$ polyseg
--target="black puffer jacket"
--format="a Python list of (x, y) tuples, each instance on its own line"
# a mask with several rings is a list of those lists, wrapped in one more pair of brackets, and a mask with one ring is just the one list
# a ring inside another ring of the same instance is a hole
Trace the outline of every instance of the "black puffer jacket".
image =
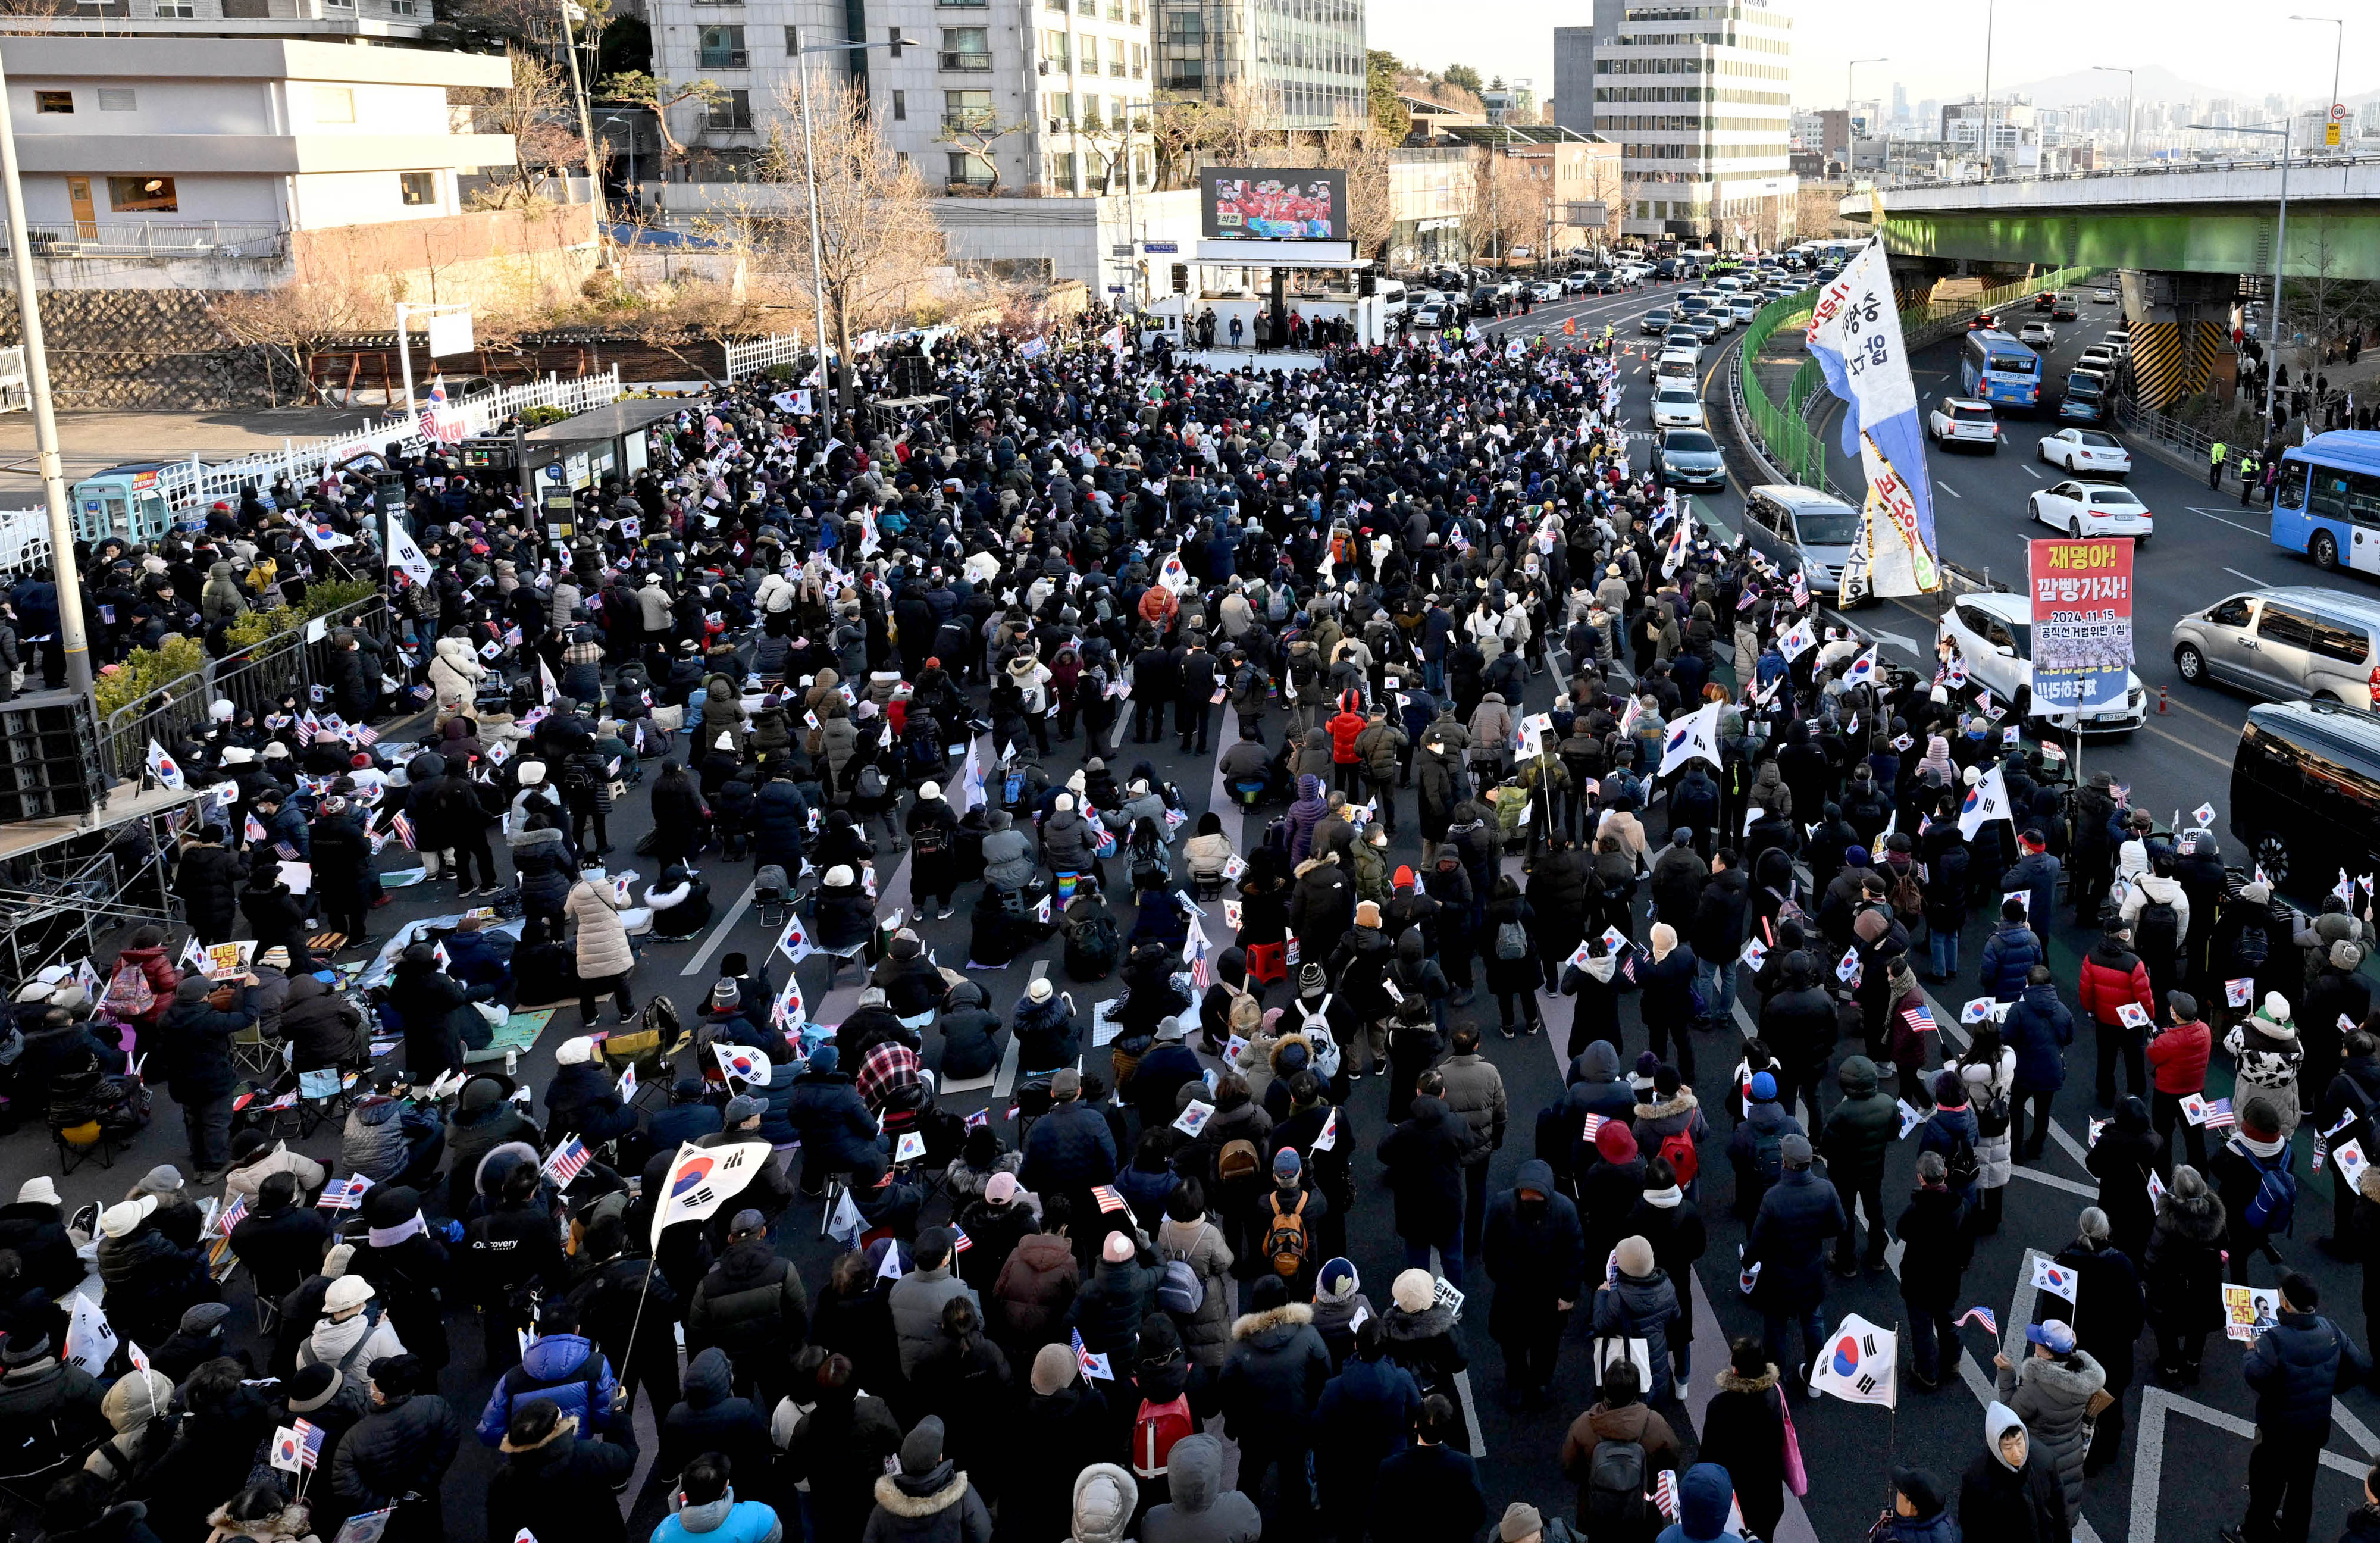
[(144, 1226), (121, 1239), (103, 1238), (97, 1250), (97, 1263), (103, 1288), (102, 1304), (115, 1331), (138, 1342), (159, 1344), (174, 1331), (183, 1312), (192, 1305), (219, 1299), (219, 1294), (197, 1253), (178, 1249), (154, 1226)]
[(527, 831), (510, 846), (525, 909), (528, 914), (552, 916), (560, 914), (577, 875), (563, 832), (553, 829)]
[(463, 1433), (463, 1421), (440, 1394), (416, 1394), (395, 1400), (370, 1414), (341, 1440), (334, 1462), (334, 1493), (351, 1513), (382, 1509), (407, 1493), (435, 1494), (443, 1475), (454, 1462)]
[(369, 1045), (362, 1034), (362, 1014), (346, 998), (310, 973), (291, 978), (280, 1020), (281, 1035), (293, 1045), (293, 1069), (300, 1071), (359, 1063)]

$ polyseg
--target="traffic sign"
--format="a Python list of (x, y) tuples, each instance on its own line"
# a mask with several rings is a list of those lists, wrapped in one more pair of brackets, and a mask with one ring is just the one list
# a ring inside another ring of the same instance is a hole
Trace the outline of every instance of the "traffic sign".
[(2333, 103), (2329, 110), (2329, 116), (2332, 122), (2339, 122), (2345, 120), (2349, 115), (2349, 110), (2345, 103)]
[(2325, 126), (2325, 142), (2326, 147), (2335, 148), (2342, 145), (2342, 133), (2341, 125), (2338, 122), (2334, 121)]

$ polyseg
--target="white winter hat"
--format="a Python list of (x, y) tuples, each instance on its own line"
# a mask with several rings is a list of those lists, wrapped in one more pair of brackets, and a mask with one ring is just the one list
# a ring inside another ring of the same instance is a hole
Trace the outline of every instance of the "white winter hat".
[(545, 779), (546, 770), (542, 762), (535, 760), (522, 760), (516, 770), (517, 782), (524, 787), (533, 787), (542, 784)]
[(736, 748), (735, 736), (732, 731), (722, 731), (714, 741), (714, 747), (733, 751)]
[(332, 1282), (326, 1292), (324, 1302), (326, 1310), (335, 1314), (360, 1308), (376, 1294), (371, 1282), (358, 1276), (342, 1275)]
[(17, 1198), (21, 1205), (33, 1203), (56, 1205), (61, 1203), (53, 1181), (47, 1175), (39, 1175), (26, 1181), (19, 1188)]
[(1075, 799), (1071, 794), (1062, 793), (1055, 797), (1053, 805), (1054, 810), (1059, 813), (1073, 812), (1075, 808)]
[(228, 699), (217, 699), (210, 704), (209, 713), (212, 720), (218, 723), (227, 723), (233, 718), (235, 711), (234, 706)]
[(1026, 990), (1027, 998), (1036, 1002), (1047, 1002), (1051, 997), (1054, 989), (1048, 978), (1037, 978), (1030, 982)]
[(558, 1066), (589, 1063), (595, 1058), (594, 1041), (591, 1037), (580, 1036), (564, 1041), (555, 1051), (555, 1062)]
[(920, 800), (932, 800), (942, 796), (942, 788), (938, 782), (929, 780), (920, 784), (917, 796)]
[(826, 872), (823, 881), (829, 887), (848, 887), (856, 883), (856, 875), (848, 865), (837, 864)]
[(110, 1238), (121, 1238), (128, 1235), (158, 1208), (158, 1198), (152, 1195), (121, 1202), (107, 1209), (101, 1217), (101, 1229), (103, 1235)]

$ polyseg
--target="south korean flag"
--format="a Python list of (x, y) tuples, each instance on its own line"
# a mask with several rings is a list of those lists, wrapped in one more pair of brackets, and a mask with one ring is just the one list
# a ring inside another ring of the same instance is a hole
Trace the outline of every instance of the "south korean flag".
[(1828, 1393), (1850, 1402), (1897, 1406), (1897, 1337), (1894, 1331), (1877, 1327), (1855, 1314), (1848, 1314), (1821, 1351), (1808, 1384), (1812, 1393)]

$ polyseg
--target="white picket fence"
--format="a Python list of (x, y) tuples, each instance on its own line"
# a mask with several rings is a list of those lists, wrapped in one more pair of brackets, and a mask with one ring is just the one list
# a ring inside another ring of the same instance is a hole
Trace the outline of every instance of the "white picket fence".
[[(382, 455), (393, 441), (407, 451), (418, 451), (425, 442), (418, 417), (399, 415), (347, 434), (290, 444), (285, 450), (209, 466), (194, 460), (162, 469), (157, 484), (172, 508), (237, 498), (245, 484), (266, 489), (284, 477), (298, 485), (318, 480), (327, 469), (358, 454)], [(566, 380), (558, 376), (468, 396), (451, 409), (461, 419), (466, 435), (485, 434), (508, 417), (532, 407), (553, 407), (572, 414), (610, 405), (623, 395), (616, 366), (604, 374)], [(44, 509), (0, 510), (0, 573), (19, 574), (48, 564), (52, 550)]]
[(807, 349), (797, 334), (783, 334), (744, 341), (730, 341), (725, 345), (726, 375), (730, 383), (746, 376), (759, 373), (777, 364), (795, 364), (800, 362)]

